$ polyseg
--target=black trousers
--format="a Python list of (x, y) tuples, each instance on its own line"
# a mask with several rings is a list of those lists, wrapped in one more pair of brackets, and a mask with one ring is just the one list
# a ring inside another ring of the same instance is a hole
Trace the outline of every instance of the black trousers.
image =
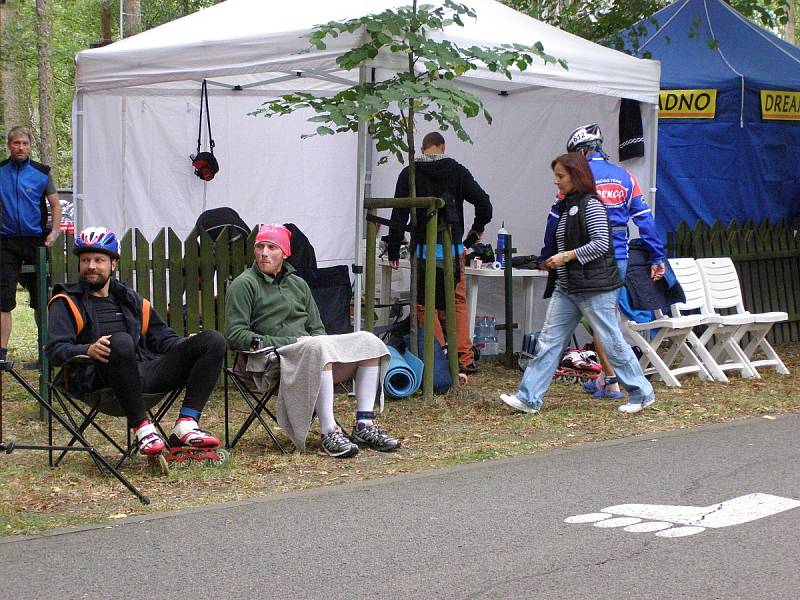
[(224, 360), (226, 344), (223, 336), (218, 331), (209, 330), (190, 337), (166, 353), (150, 361), (137, 361), (135, 348), (132, 338), (126, 333), (115, 333), (110, 336), (111, 352), (108, 363), (96, 363), (100, 387), (111, 387), (127, 417), (129, 427), (135, 427), (147, 418), (142, 393), (165, 393), (182, 386), (186, 387), (183, 406), (201, 413), (218, 379)]

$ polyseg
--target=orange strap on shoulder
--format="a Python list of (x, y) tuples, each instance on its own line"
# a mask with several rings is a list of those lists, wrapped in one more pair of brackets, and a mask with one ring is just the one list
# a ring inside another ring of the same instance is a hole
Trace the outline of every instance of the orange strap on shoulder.
[(151, 311), (151, 303), (146, 298), (142, 298), (142, 321), (141, 332), (142, 336), (146, 335), (149, 328), (149, 324)]
[(80, 334), (84, 327), (84, 320), (77, 306), (72, 298), (66, 294), (62, 293), (53, 295), (48, 304), (48, 308), (53, 301), (60, 298), (65, 300), (74, 318), (76, 329), (76, 336)]

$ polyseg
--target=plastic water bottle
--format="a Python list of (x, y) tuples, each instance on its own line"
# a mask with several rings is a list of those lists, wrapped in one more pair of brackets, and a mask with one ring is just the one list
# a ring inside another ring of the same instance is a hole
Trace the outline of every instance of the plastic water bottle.
[(474, 337), (473, 342), (475, 346), (482, 350), (487, 340), (488, 329), (487, 316), (475, 316), (475, 322)]
[(499, 262), (502, 268), (505, 268), (505, 248), (506, 236), (508, 232), (505, 228), (503, 221), (497, 235), (497, 241), (495, 257), (497, 262)]
[(499, 352), (499, 345), (495, 327), (496, 327), (496, 318), (493, 316), (485, 316), (485, 334), (483, 346), (480, 353), (484, 356), (496, 356)]

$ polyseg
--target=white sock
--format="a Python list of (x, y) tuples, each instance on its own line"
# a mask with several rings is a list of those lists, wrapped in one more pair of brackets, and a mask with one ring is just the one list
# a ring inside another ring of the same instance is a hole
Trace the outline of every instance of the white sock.
[[(370, 412), (374, 410), (380, 367), (376, 366), (360, 366), (357, 370), (355, 378), (355, 391), (357, 402), (357, 412)], [(368, 424), (372, 424), (372, 420), (362, 419), (358, 421)]]
[(601, 371), (595, 381), (597, 387), (602, 389), (605, 385), (605, 372)]
[(320, 421), (320, 430), (323, 435), (332, 431), (336, 428), (336, 424), (333, 411), (333, 375), (332, 370), (322, 370), (320, 380), (320, 387), (315, 406), (316, 413)]

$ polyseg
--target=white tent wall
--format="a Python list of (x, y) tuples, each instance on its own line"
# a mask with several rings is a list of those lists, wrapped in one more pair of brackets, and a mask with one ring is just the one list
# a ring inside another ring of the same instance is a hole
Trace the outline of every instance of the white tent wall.
[[(314, 131), (301, 112), (287, 117), (267, 119), (246, 114), (260, 107), (262, 99), (252, 96), (236, 96), (234, 92), (211, 92), (209, 101), (215, 149), (222, 170), (207, 184), (194, 175), (189, 156), (196, 151), (199, 116), (199, 92), (190, 96), (179, 95), (93, 94), (84, 98), (82, 181), (82, 225), (103, 224), (122, 232), (135, 226), (150, 240), (164, 227), (171, 227), (182, 239), (189, 233), (200, 213), (207, 208), (231, 206), (252, 226), (260, 222), (295, 222), (311, 238), (321, 261), (345, 262), (353, 259), (352, 233), (355, 221), (356, 135), (300, 139), (300, 133)], [(205, 123), (203, 127), (203, 149), (207, 148)]]
[[(129, 90), (125, 94), (103, 93), (88, 95), (84, 101), (84, 158), (80, 174), (83, 181), (82, 225), (104, 224), (120, 232), (136, 226), (150, 240), (166, 225), (183, 238), (190, 232), (198, 215), (205, 209), (228, 205), (238, 211), (249, 225), (268, 221), (297, 223), (314, 243), (319, 260), (331, 263), (352, 263), (354, 251), (350, 234), (355, 226), (356, 135), (341, 135), (301, 139), (301, 134), (315, 130), (304, 113), (269, 119), (247, 115), (260, 106), (262, 98), (213, 89), (209, 100), (216, 151), (222, 170), (207, 184), (194, 175), (188, 154), (195, 152), (199, 117), (199, 92), (191, 95), (148, 94), (138, 95)], [(469, 145), (445, 131), (448, 154), (467, 166), (492, 198), (495, 216), (484, 239), (494, 244), (496, 231), (505, 220), (519, 253), (528, 254), (540, 251), (546, 214), (555, 194), (549, 162), (564, 150), (565, 140), (575, 126), (589, 122), (599, 122), (612, 158), (616, 156), (619, 98), (549, 89), (502, 95), (486, 91), (477, 92), (494, 118), (491, 126), (481, 117), (463, 121), (475, 142)], [(391, 198), (400, 166), (395, 160), (377, 167), (374, 153), (371, 170), (371, 195)], [(649, 187), (650, 159), (646, 157), (633, 167), (644, 191)], [(432, 125), (421, 120), (418, 125), (417, 144)], [(467, 224), (471, 223), (472, 207), (466, 206)], [(203, 148), (208, 143), (204, 123)]]
[[(495, 245), (497, 231), (504, 220), (519, 254), (538, 254), (541, 247), (548, 210), (555, 198), (556, 190), (550, 165), (552, 159), (564, 152), (569, 133), (579, 125), (597, 121), (604, 134), (606, 147), (614, 159), (617, 155), (619, 98), (581, 93), (565, 93), (560, 90), (542, 89), (531, 92), (520, 92), (504, 96), (487, 92), (478, 93), (493, 118), (491, 126), (482, 117), (463, 121), (474, 143), (461, 142), (452, 132), (445, 132), (447, 155), (466, 165), (491, 198), (494, 218), (484, 234), (484, 241)], [(372, 169), (372, 195), (376, 197), (392, 197), (400, 166), (395, 161)], [(637, 175), (643, 190), (650, 186), (650, 156), (624, 165)], [(435, 127), (420, 119), (416, 139), (418, 148), (423, 135)], [(465, 225), (470, 226), (473, 218), (472, 206), (465, 203)], [(643, 111), (643, 117), (654, 111)]]

